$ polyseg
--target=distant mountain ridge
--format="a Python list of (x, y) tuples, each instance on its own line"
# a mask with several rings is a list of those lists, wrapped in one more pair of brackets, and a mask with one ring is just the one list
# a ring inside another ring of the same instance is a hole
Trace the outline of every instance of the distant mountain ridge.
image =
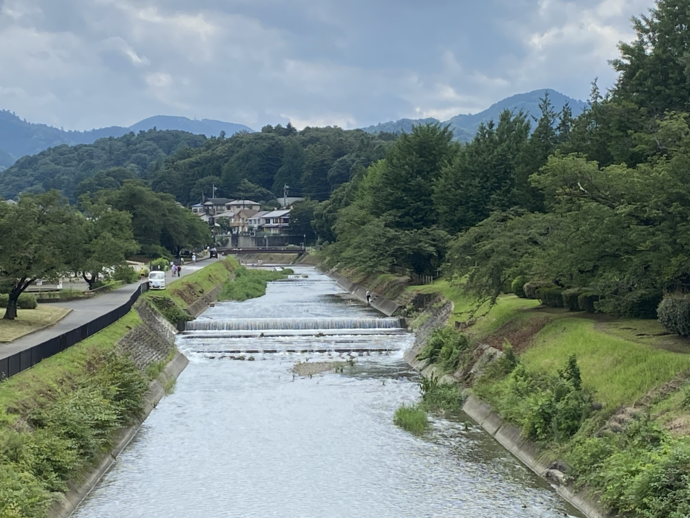
[(364, 128), (363, 130), (370, 133), (386, 132), (399, 133), (403, 131), (408, 132), (416, 125), (438, 122), (450, 125), (454, 132), (456, 139), (466, 143), (474, 137), (480, 124), (489, 122), (491, 120), (498, 121), (500, 114), (507, 109), (517, 113), (522, 110), (532, 122), (531, 118), (539, 119), (541, 113), (539, 106), (540, 101), (547, 92), (555, 111), (559, 113), (567, 102), (570, 106), (575, 118), (587, 108), (587, 103), (567, 96), (552, 89), (542, 89), (526, 93), (511, 96), (494, 104), (487, 109), (476, 114), (460, 114), (446, 121), (440, 121), (434, 118), (418, 119), (404, 119), (382, 123)]
[(147, 131), (154, 128), (161, 130), (179, 130), (208, 137), (218, 136), (222, 130), (228, 136), (241, 131), (254, 132), (251, 128), (243, 125), (208, 119), (194, 120), (185, 117), (167, 116), (156, 116), (145, 119), (127, 128), (115, 126), (85, 131), (67, 131), (47, 125), (30, 123), (21, 119), (9, 111), (0, 111), (0, 170), (9, 167), (19, 158), (26, 155), (33, 155), (51, 147), (65, 144), (69, 145), (90, 144), (101, 138), (113, 137), (117, 138), (132, 132)]

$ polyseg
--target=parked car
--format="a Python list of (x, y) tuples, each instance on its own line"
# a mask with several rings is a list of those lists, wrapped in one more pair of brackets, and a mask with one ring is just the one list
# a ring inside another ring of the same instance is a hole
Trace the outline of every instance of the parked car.
[(216, 258), (218, 257), (218, 253), (216, 248), (214, 247), (210, 249), (210, 258)]
[(165, 271), (151, 271), (148, 276), (149, 286), (150, 289), (166, 289)]

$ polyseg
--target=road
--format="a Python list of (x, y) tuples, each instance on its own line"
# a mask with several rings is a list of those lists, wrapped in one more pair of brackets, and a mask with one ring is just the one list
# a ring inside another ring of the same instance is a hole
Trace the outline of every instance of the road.
[[(141, 282), (138, 282), (90, 299), (84, 299), (61, 303), (55, 306), (69, 308), (73, 311), (54, 326), (25, 336), (10, 343), (0, 345), (0, 359), (2, 359), (39, 344), (45, 341), (77, 328), (105, 314), (127, 302)], [(186, 262), (181, 271), (181, 277), (188, 275), (210, 264), (216, 259), (198, 261), (196, 265)], [(172, 274), (169, 270), (166, 274), (166, 283), (173, 282)]]

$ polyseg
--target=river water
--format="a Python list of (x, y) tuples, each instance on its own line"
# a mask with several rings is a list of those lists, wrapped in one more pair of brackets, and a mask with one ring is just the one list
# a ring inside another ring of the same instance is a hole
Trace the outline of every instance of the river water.
[[(349, 298), (334, 282), (312, 269), (302, 268), (295, 273), (308, 276), (269, 284), (266, 296), (249, 301), (217, 304), (193, 324), (199, 329), (178, 336), (178, 346), (191, 361), (178, 380), (174, 393), (163, 399), (114, 466), (75, 513), (76, 518), (167, 517), (203, 518), (222, 517), (291, 518), (548, 517), (581, 516), (549, 487), (465, 417), (449, 420), (434, 417), (432, 430), (420, 439), (396, 427), (392, 421), (396, 407), (419, 398), (418, 377), (404, 364), (401, 353), (412, 345), (413, 336), (399, 329), (395, 320), (387, 319)], [(313, 361), (350, 360), (343, 372), (300, 377), (293, 375), (292, 366), (299, 361)]]

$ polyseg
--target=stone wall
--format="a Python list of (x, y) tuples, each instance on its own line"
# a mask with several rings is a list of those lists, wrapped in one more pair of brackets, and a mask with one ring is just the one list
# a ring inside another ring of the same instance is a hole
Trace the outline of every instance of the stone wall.
[(166, 360), (175, 348), (175, 330), (168, 322), (151, 307), (149, 302), (141, 298), (134, 308), (142, 320), (142, 324), (128, 332), (117, 344), (118, 349), (123, 353), (131, 357), (139, 369), (144, 370), (153, 363)]

